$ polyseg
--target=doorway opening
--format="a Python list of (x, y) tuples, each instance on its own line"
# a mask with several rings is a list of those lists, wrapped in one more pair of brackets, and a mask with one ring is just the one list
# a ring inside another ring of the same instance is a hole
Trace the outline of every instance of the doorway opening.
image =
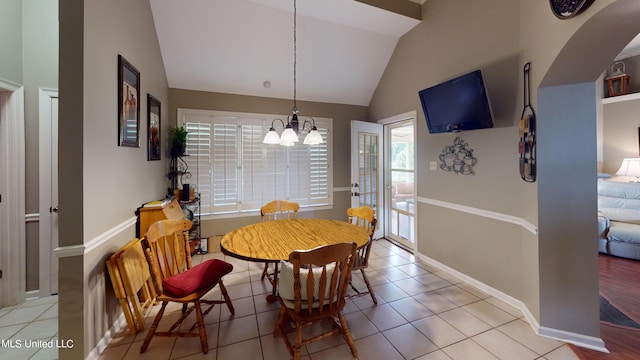
[(384, 125), (385, 144), (384, 148), (385, 160), (385, 215), (385, 237), (411, 250), (415, 249), (415, 142), (415, 129), (414, 118), (394, 122)]
[(0, 308), (17, 304), (25, 299), (26, 293), (25, 262), (25, 187), (24, 181), (25, 169), (24, 134), (24, 88), (18, 85), (0, 80), (0, 269), (1, 273), (0, 282)]

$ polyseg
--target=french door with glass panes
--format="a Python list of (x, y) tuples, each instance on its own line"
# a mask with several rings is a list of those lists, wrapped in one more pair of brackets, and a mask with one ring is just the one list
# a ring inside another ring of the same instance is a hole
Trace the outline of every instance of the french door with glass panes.
[(369, 206), (374, 210), (378, 223), (374, 237), (376, 239), (382, 237), (383, 232), (382, 227), (384, 215), (382, 208), (382, 200), (381, 195), (383, 174), (382, 169), (382, 125), (374, 123), (352, 120), (351, 126), (351, 207)]

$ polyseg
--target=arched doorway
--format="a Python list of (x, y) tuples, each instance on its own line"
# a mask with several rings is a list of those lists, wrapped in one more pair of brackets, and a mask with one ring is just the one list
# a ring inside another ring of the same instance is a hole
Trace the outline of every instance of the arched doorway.
[[(549, 68), (538, 89), (538, 195), (539, 215), (540, 303), (540, 334), (554, 337), (552, 332), (545, 334), (546, 329), (562, 329), (569, 331), (580, 329), (582, 333), (598, 339), (600, 331), (598, 315), (598, 259), (596, 215), (597, 211), (596, 190), (597, 153), (596, 148), (596, 101), (600, 101), (596, 81), (627, 43), (640, 32), (640, 2), (632, 0), (619, 0), (605, 7), (585, 22), (568, 41)], [(557, 310), (570, 307), (576, 310), (568, 314)], [(597, 349), (603, 345), (595, 341), (589, 345)], [(578, 313), (593, 315), (577, 318)]]

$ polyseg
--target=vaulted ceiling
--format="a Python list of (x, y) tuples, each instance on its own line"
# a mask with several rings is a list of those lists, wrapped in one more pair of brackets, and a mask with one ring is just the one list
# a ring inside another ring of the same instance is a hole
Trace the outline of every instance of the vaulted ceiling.
[[(150, 0), (151, 6), (169, 87), (198, 90), (279, 98), (293, 98), (294, 49), (293, 44), (293, 0)], [(296, 67), (297, 99), (323, 102), (368, 105), (383, 72), (400, 37), (419, 23), (417, 19), (353, 0), (297, 0), (297, 63)]]
[[(150, 0), (153, 15), (169, 87), (176, 88), (290, 99), (294, 96), (293, 0)], [(303, 100), (367, 106), (400, 37), (421, 22), (414, 17), (376, 7), (386, 2), (377, 0), (297, 0), (297, 59), (296, 66), (297, 100)], [(385, 3), (416, 8), (427, 0), (393, 0)], [(640, 36), (623, 52), (622, 57), (639, 54)]]

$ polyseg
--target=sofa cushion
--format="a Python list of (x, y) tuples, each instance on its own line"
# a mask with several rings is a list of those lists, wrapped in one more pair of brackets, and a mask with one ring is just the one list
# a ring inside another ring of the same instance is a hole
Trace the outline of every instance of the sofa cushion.
[(640, 210), (631, 209), (623, 208), (599, 208), (599, 213), (612, 221), (617, 221), (631, 223), (636, 224), (640, 224)]
[(640, 244), (640, 226), (635, 224), (626, 223), (626, 222), (611, 221), (607, 237), (609, 241), (626, 242), (631, 243), (635, 243)]
[(209, 287), (218, 283), (222, 277), (233, 270), (233, 266), (227, 262), (217, 259), (211, 259), (193, 267), (179, 274), (164, 279), (162, 283), (163, 291), (166, 295), (180, 298), (202, 289)]
[(635, 223), (640, 225), (640, 183), (621, 182), (600, 180), (597, 184), (598, 188), (598, 209), (601, 214), (611, 220)]
[(606, 217), (600, 212), (598, 214), (598, 234), (600, 239), (606, 239), (606, 236), (609, 228), (610, 220)]

